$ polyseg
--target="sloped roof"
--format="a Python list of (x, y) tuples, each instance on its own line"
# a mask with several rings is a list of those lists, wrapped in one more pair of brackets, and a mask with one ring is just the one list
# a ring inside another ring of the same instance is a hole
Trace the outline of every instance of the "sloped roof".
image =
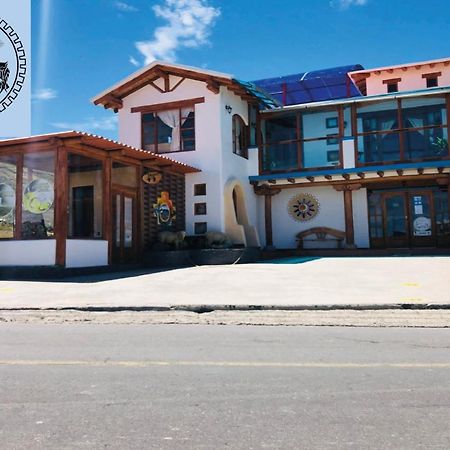
[(107, 109), (111, 108), (117, 111), (122, 108), (122, 99), (134, 92), (162, 77), (166, 77), (169, 75), (205, 82), (211, 91), (218, 93), (220, 86), (224, 86), (236, 94), (249, 101), (258, 102), (263, 102), (264, 107), (272, 103), (272, 99), (262, 92), (256, 92), (257, 88), (238, 81), (231, 75), (177, 64), (160, 61), (154, 61), (153, 63), (137, 71), (121, 81), (94, 97), (91, 101), (96, 105), (102, 105)]
[(74, 142), (74, 141), (90, 147), (108, 152), (120, 152), (124, 156), (135, 159), (142, 162), (147, 162), (152, 165), (158, 166), (164, 169), (183, 174), (190, 173), (200, 172), (200, 170), (180, 162), (174, 160), (166, 156), (130, 146), (125, 144), (96, 135), (78, 131), (66, 131), (64, 132), (52, 133), (21, 138), (17, 138), (0, 140), (0, 149), (10, 147), (17, 145), (30, 145), (54, 141), (59, 139), (63, 141), (66, 140)]
[(271, 97), (284, 106), (352, 97), (358, 97), (362, 95), (358, 89), (348, 76), (349, 72), (361, 70), (364, 69), (360, 64), (350, 65), (289, 75), (253, 81), (256, 86), (264, 91)]

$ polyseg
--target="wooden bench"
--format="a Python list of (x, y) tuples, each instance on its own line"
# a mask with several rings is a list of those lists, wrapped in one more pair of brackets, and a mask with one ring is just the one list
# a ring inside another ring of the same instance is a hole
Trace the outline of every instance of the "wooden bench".
[[(298, 243), (297, 246), (298, 249), (303, 249), (305, 240), (309, 242), (318, 242), (325, 243), (331, 241), (336, 243), (336, 248), (342, 248), (346, 236), (345, 232), (331, 228), (327, 227), (314, 227), (301, 232), (296, 235), (296, 239)], [(315, 239), (304, 239), (310, 236), (315, 236)], [(320, 246), (320, 248), (326, 248), (321, 246)]]

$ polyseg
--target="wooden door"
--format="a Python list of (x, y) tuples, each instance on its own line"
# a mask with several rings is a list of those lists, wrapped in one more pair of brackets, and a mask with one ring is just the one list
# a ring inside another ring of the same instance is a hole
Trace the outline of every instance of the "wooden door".
[(136, 261), (136, 254), (137, 244), (136, 240), (137, 234), (137, 216), (136, 211), (137, 197), (136, 193), (120, 190), (113, 190), (113, 251), (112, 250), (113, 263), (117, 264), (128, 263)]
[(403, 192), (391, 192), (383, 194), (383, 217), (385, 244), (387, 248), (392, 248), (409, 247), (409, 227), (407, 211), (407, 195)]

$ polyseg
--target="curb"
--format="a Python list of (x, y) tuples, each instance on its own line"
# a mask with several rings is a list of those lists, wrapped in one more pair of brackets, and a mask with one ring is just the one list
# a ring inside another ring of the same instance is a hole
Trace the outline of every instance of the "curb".
[(244, 312), (253, 311), (321, 311), (346, 310), (366, 311), (373, 310), (450, 310), (450, 304), (446, 303), (412, 304), (410, 303), (399, 303), (395, 304), (340, 304), (318, 305), (222, 305), (218, 304), (192, 305), (154, 306), (76, 306), (54, 307), (0, 307), (0, 312), (20, 312), (33, 311), (37, 312), (42, 311), (69, 311), (92, 312), (166, 312), (177, 311), (192, 312), (200, 314), (216, 311), (240, 311)]

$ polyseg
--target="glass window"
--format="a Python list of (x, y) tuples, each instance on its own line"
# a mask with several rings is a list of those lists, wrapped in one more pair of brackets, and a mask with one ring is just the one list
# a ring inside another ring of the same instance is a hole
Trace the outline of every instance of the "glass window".
[(357, 108), (357, 132), (362, 133), (394, 130), (399, 128), (398, 119), (398, 106), (397, 101), (388, 101), (366, 104)]
[(202, 196), (206, 195), (206, 184), (195, 184), (194, 187), (194, 195), (197, 196)]
[(324, 137), (330, 134), (339, 134), (339, 128), (338, 111), (335, 109), (322, 110), (314, 109), (314, 111), (306, 111), (302, 112), (302, 128), (303, 138), (306, 139), (319, 138)]
[(134, 187), (138, 187), (137, 174), (137, 170), (136, 166), (132, 166), (123, 164), (118, 162), (113, 162), (112, 167), (112, 183), (124, 186)]
[(299, 137), (297, 134), (297, 119), (296, 115), (285, 115), (276, 117), (270, 119), (265, 122), (265, 143), (273, 143), (285, 141), (297, 140)]
[(177, 109), (146, 114), (142, 114), (142, 147), (147, 150), (159, 153), (195, 150), (195, 115), (193, 106), (187, 108)]
[(194, 233), (197, 235), (205, 234), (207, 231), (207, 223), (205, 222), (198, 222), (194, 223)]
[(69, 203), (68, 238), (101, 238), (103, 233), (103, 165), (102, 161), (81, 155), (70, 153), (68, 157)]
[(298, 147), (300, 144), (296, 142), (290, 142), (292, 143), (281, 144), (283, 143), (266, 145), (263, 150), (263, 171), (269, 171), (292, 170), (297, 168), (299, 163), (298, 158)]
[(15, 215), (16, 195), (17, 161), (16, 156), (0, 156), (0, 239), (14, 238), (15, 230)]
[(55, 172), (55, 151), (50, 152), (28, 153), (24, 155), (23, 178), (22, 215), (22, 239), (33, 239), (54, 238), (54, 202), (55, 194), (54, 190)]
[(243, 120), (239, 115), (235, 114), (232, 120), (233, 145), (233, 153), (248, 159), (248, 142), (247, 135), (248, 129)]
[(438, 78), (436, 77), (427, 77), (426, 80), (426, 87), (429, 88), (438, 87)]
[(376, 134), (371, 134), (362, 136), (358, 136), (358, 161), (369, 163), (371, 162), (390, 161), (396, 161), (400, 160), (400, 142), (399, 133), (378, 133)]
[(387, 83), (387, 92), (390, 93), (398, 92), (398, 83), (396, 82), (389, 82), (391, 83)]

